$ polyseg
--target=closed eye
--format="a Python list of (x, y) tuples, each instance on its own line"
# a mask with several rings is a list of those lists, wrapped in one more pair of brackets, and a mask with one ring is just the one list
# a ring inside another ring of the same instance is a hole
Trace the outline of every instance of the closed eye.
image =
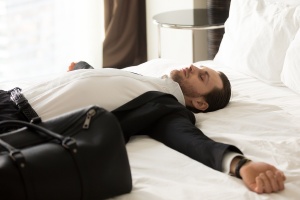
[(207, 82), (204, 84), (207, 84), (209, 78), (209, 74), (206, 70), (205, 72), (200, 74), (199, 78), (204, 82)]
[(204, 74), (200, 74), (199, 77), (203, 82), (204, 80)]

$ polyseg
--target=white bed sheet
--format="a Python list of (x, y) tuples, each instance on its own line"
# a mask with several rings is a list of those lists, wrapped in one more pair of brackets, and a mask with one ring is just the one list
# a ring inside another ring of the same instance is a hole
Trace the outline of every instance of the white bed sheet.
[[(207, 135), (214, 140), (235, 145), (241, 149), (250, 159), (267, 162), (274, 165), (285, 172), (287, 179), (285, 185), (286, 189), (279, 193), (259, 195), (250, 191), (244, 186), (242, 181), (228, 175), (213, 170), (145, 136), (134, 137), (127, 145), (133, 179), (133, 189), (131, 193), (114, 198), (120, 200), (149, 200), (158, 199), (187, 200), (210, 199), (237, 199), (241, 200), (266, 199), (278, 200), (295, 199), (300, 200), (300, 96), (285, 87), (276, 87), (268, 85), (255, 79), (226, 68), (218, 66), (212, 61), (195, 62), (196, 66), (204, 65), (225, 72), (231, 81), (233, 94), (230, 104), (224, 109), (215, 112), (204, 114), (196, 114), (197, 126)], [(126, 68), (128, 70), (151, 76), (160, 76), (168, 73), (171, 69), (184, 67), (188, 65), (168, 60), (158, 59), (147, 62), (136, 67)]]
[[(279, 193), (259, 195), (250, 191), (244, 186), (242, 181), (226, 174), (215, 171), (160, 143), (146, 136), (133, 137), (126, 146), (132, 171), (133, 183), (133, 189), (131, 193), (112, 198), (116, 200), (184, 200), (212, 199), (249, 200), (257, 199), (284, 200), (288, 199), (295, 200), (300, 200), (300, 96), (285, 87), (276, 87), (267, 85), (255, 79), (223, 67), (218, 66), (212, 61), (195, 62), (196, 66), (204, 65), (225, 72), (231, 81), (233, 94), (230, 104), (225, 108), (215, 112), (204, 114), (196, 114), (197, 126), (208, 136), (217, 141), (237, 145), (250, 159), (267, 162), (274, 165), (285, 172), (287, 179), (285, 185), (286, 189)], [(156, 77), (169, 73), (172, 69), (186, 67), (187, 64), (161, 59), (156, 59), (142, 64), (138, 66), (126, 68), (127, 70), (142, 74)], [(8, 89), (20, 85), (24, 87), (33, 80), (22, 80), (24, 81), (0, 83), (0, 89)]]

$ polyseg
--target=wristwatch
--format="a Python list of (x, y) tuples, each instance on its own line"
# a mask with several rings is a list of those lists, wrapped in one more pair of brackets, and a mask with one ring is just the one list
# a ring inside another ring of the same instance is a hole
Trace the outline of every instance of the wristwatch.
[(248, 159), (244, 157), (242, 157), (236, 165), (235, 169), (235, 173), (234, 175), (238, 178), (242, 179), (241, 174), (240, 176), (240, 171), (241, 167), (245, 165), (247, 163), (251, 161), (251, 160)]

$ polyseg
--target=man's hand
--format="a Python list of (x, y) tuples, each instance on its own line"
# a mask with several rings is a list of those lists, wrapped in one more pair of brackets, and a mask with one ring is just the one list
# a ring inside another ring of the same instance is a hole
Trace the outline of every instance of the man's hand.
[(240, 174), (243, 180), (246, 185), (250, 190), (259, 194), (277, 192), (283, 190), (284, 188), (285, 175), (279, 170), (273, 166), (269, 164), (260, 162), (255, 162), (251, 161), (242, 166), (240, 170)]
[(71, 71), (73, 71), (76, 64), (76, 62), (72, 62), (69, 66), (68, 68), (68, 72)]

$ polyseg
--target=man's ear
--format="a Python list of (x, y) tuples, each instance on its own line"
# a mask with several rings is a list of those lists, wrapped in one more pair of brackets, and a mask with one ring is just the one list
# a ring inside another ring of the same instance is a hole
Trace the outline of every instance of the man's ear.
[(192, 103), (194, 107), (195, 108), (199, 110), (204, 111), (209, 107), (209, 105), (205, 100), (203, 97), (199, 97), (201, 98), (196, 98), (192, 100)]

